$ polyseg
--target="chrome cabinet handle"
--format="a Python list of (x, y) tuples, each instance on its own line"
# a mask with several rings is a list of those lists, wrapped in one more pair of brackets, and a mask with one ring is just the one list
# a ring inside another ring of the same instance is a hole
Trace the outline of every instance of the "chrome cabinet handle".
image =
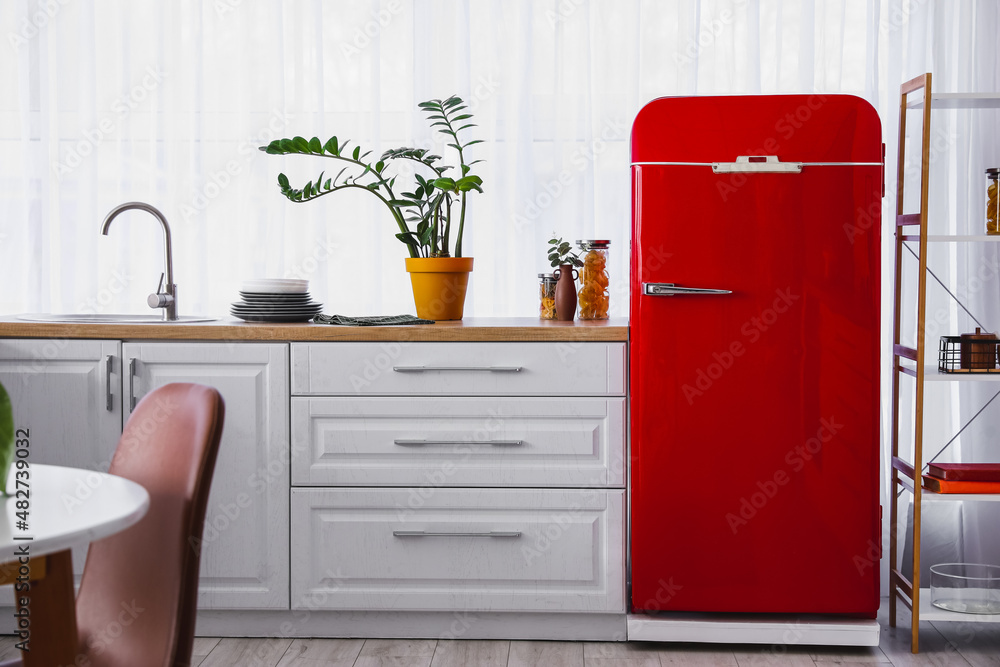
[(518, 538), (523, 534), (519, 531), (496, 531), (474, 532), (446, 532), (424, 531), (415, 531), (393, 530), (393, 537), (470, 537), (479, 538), (483, 537), (488, 538)]
[(105, 359), (106, 401), (106, 411), (113, 411), (114, 403), (113, 397), (112, 382), (114, 359), (114, 355), (107, 355)]
[(502, 446), (518, 446), (523, 445), (523, 440), (489, 440), (483, 441), (461, 440), (439, 440), (417, 439), (395, 439), (393, 444), (403, 446), (445, 445), (479, 445)]
[(643, 283), (643, 294), (647, 295), (656, 296), (695, 295), (711, 295), (732, 294), (731, 290), (682, 287), (672, 283)]
[(506, 367), (496, 366), (393, 366), (393, 372), (417, 372), (440, 371), (472, 371), (495, 372), (520, 372), (523, 368), (519, 366)]
[(136, 357), (129, 360), (129, 378), (130, 400), (130, 412), (134, 410), (137, 402), (135, 392), (136, 379), (137, 361)]

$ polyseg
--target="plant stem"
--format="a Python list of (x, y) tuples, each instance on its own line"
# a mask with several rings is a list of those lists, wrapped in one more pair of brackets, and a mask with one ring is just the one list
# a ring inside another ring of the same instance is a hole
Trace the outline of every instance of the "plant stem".
[[(289, 200), (295, 203), (306, 203), (322, 196), (348, 188), (356, 188), (370, 192), (385, 204), (390, 211), (399, 228), (401, 233), (409, 233), (410, 231), (402, 215), (396, 208), (389, 204), (389, 201), (376, 191), (364, 186), (355, 184), (343, 184), (309, 198), (298, 201), (294, 200)], [(420, 256), (414, 244), (412, 243), (406, 243), (411, 258), (416, 258)], [(386, 186), (392, 196), (387, 184)]]
[(444, 250), (444, 256), (449, 256), (449, 243), (451, 220), (451, 198), (449, 194), (446, 201), (447, 210), (445, 218), (445, 223), (442, 243)]
[(466, 194), (464, 191), (461, 196), (461, 203), (459, 227), (458, 230), (455, 247), (455, 257), (462, 257), (462, 247), (466, 206)]

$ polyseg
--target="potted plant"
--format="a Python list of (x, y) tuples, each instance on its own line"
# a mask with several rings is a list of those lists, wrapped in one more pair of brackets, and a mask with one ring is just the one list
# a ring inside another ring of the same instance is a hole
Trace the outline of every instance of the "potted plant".
[(577, 252), (573, 250), (570, 243), (554, 236), (549, 241), (548, 258), (552, 267), (556, 267), (554, 274), (557, 279), (555, 294), (555, 302), (556, 320), (571, 321), (575, 318), (577, 303), (577, 294), (575, 281), (577, 277), (575, 269), (584, 265)]
[[(482, 160), (466, 161), (466, 149), (482, 141), (477, 139), (463, 142), (464, 131), (475, 126), (463, 100), (456, 95), (444, 100), (429, 100), (418, 105), (434, 128), (448, 140), (448, 145), (457, 155), (457, 166), (441, 165), (442, 158), (425, 149), (405, 147), (387, 151), (374, 161), (358, 146), (348, 150), (349, 141), (340, 142), (335, 135), (324, 143), (315, 137), (309, 140), (299, 137), (278, 139), (259, 149), (274, 155), (298, 154), (319, 156), (346, 163), (335, 176), (325, 178), (325, 171), (300, 189), (293, 188), (284, 173), (278, 175), (278, 184), (283, 195), (294, 203), (310, 201), (334, 192), (353, 188), (369, 191), (383, 203), (390, 212), (398, 228), (395, 236), (407, 246), (406, 269), (410, 274), (417, 314), (421, 318), (437, 320), (462, 320), (469, 275), (473, 267), (473, 258), (463, 256), (462, 249), (468, 194), (472, 191), (482, 192), (482, 178), (471, 173), (472, 166)], [(408, 191), (397, 185), (390, 164), (401, 160), (417, 162), (428, 176), (415, 173), (413, 187)]]

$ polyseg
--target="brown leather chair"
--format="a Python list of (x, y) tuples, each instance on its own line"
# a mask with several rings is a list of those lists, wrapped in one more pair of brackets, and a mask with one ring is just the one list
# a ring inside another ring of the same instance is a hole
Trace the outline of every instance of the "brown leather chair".
[(202, 532), (211, 482), (224, 420), (224, 402), (216, 389), (196, 384), (173, 383), (149, 393), (134, 409), (117, 447), (109, 472), (141, 484), (150, 494), (150, 508), (142, 520), (125, 531), (91, 544), (76, 602), (80, 655), (76, 663), (99, 667), (178, 667), (190, 665), (193, 641)]

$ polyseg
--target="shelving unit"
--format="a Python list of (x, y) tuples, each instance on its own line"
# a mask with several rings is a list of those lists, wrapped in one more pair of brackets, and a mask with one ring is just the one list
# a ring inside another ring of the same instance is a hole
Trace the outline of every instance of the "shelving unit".
[[(897, 186), (897, 196), (892, 373), (892, 452), (890, 526), (890, 626), (895, 627), (897, 602), (901, 601), (911, 609), (911, 651), (916, 654), (919, 649), (919, 621), (1000, 622), (1000, 615), (973, 615), (940, 610), (930, 604), (930, 590), (920, 586), (921, 508), (924, 503), (968, 501), (1000, 501), (1000, 494), (939, 494), (922, 489), (920, 481), (924, 465), (923, 442), (924, 387), (926, 382), (1000, 381), (1000, 374), (952, 374), (939, 372), (935, 364), (928, 364), (925, 334), (927, 283), (927, 243), (1000, 242), (1000, 236), (976, 235), (928, 235), (928, 205), (930, 154), (930, 122), (932, 109), (1000, 109), (1000, 93), (931, 93), (931, 74), (927, 73), (901, 85)], [(903, 213), (906, 121), (906, 112), (912, 109), (922, 110), (922, 126), (920, 194), (920, 213)], [(903, 251), (914, 252), (908, 244), (917, 244), (918, 278), (916, 349), (901, 345), (901, 287)], [(912, 462), (901, 458), (899, 450), (900, 400), (900, 377), (905, 374), (915, 378), (914, 453)], [(899, 516), (899, 492), (907, 492), (913, 495), (912, 560), (912, 582), (903, 575), (898, 565), (898, 550), (895, 532)], [(936, 361), (936, 345), (931, 346), (931, 360)], [(919, 98), (910, 99), (911, 94), (924, 92)]]

